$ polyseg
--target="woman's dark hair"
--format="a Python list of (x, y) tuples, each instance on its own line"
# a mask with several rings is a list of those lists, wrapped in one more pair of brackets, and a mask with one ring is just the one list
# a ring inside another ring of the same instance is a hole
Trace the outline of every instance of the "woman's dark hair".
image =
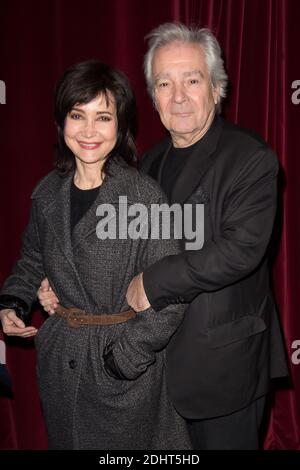
[(73, 153), (65, 143), (64, 134), (64, 127), (66, 116), (76, 104), (87, 104), (98, 96), (103, 94), (108, 103), (108, 91), (115, 99), (118, 129), (116, 145), (107, 157), (103, 169), (104, 173), (108, 173), (109, 161), (111, 157), (118, 157), (123, 158), (129, 165), (136, 166), (137, 154), (134, 138), (136, 130), (136, 104), (133, 92), (127, 79), (123, 73), (104, 64), (97, 60), (90, 60), (75, 65), (68, 69), (63, 75), (57, 84), (55, 92), (55, 118), (58, 129), (57, 157), (55, 166), (60, 174), (65, 175), (72, 171), (75, 166), (75, 158)]

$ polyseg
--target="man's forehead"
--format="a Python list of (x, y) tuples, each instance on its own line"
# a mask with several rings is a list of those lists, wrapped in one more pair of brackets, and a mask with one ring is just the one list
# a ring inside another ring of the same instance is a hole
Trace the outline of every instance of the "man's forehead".
[[(184, 70), (180, 72), (180, 76), (183, 78), (188, 78), (192, 76), (200, 76), (202, 79), (204, 76), (204, 74), (202, 70), (200, 69), (192, 69), (190, 70)], [(154, 80), (158, 80), (162, 78), (171, 78), (172, 76), (172, 72), (167, 70), (160, 73), (157, 73), (154, 78), (156, 79)]]
[(198, 43), (179, 43), (175, 42), (163, 46), (157, 49), (154, 54), (153, 61), (153, 70), (154, 74), (171, 72), (175, 69), (179, 69), (181, 73), (189, 73), (196, 70), (203, 74), (206, 67), (206, 60), (203, 48)]

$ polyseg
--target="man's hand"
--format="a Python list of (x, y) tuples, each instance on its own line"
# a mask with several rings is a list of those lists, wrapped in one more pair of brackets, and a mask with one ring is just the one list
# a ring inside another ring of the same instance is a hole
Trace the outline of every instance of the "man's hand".
[(46, 312), (50, 315), (55, 313), (55, 310), (59, 302), (59, 300), (52, 289), (47, 278), (45, 278), (42, 282), (40, 287), (37, 293), (38, 298), (40, 303), (43, 307)]
[(13, 309), (4, 309), (0, 311), (0, 320), (2, 324), (3, 331), (6, 335), (10, 336), (14, 336), (27, 337), (35, 336), (37, 332), (36, 328), (32, 326), (26, 327), (23, 321), (18, 317)]
[(149, 302), (144, 289), (143, 280), (143, 273), (140, 273), (132, 279), (129, 285), (126, 296), (127, 301), (128, 305), (132, 307), (136, 312), (139, 312), (145, 310), (151, 306)]

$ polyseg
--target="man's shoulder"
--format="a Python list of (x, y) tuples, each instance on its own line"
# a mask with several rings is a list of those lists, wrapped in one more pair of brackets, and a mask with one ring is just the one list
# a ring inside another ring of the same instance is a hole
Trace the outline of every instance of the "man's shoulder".
[(160, 153), (165, 151), (171, 143), (171, 138), (168, 136), (158, 142), (144, 153), (142, 157), (142, 158), (146, 157), (150, 155), (155, 155), (160, 154)]
[(121, 196), (126, 196), (129, 204), (142, 204), (147, 205), (153, 203), (155, 203), (163, 197), (163, 193), (160, 187), (152, 178), (135, 167), (130, 165), (120, 158), (111, 159), (110, 165), (108, 170), (109, 174), (109, 178), (116, 180), (111, 189), (109, 196), (115, 198), (116, 200)]
[(142, 203), (147, 205), (159, 201), (164, 200), (165, 196), (159, 184), (152, 178), (146, 174), (139, 170), (135, 169), (130, 169), (127, 173), (127, 177), (123, 180), (126, 186), (127, 193), (134, 202)]
[(166, 137), (160, 141), (148, 150), (142, 155), (140, 163), (140, 167), (142, 170), (149, 165), (158, 158), (160, 158), (166, 151), (171, 144), (171, 140), (170, 137)]
[(277, 156), (265, 140), (258, 134), (256, 132), (249, 129), (243, 128), (226, 120), (223, 120), (223, 129), (218, 146), (221, 153), (225, 155), (227, 154), (229, 158), (234, 158), (235, 155), (240, 162), (240, 163), (250, 158), (254, 159), (264, 157), (265, 162), (268, 161), (271, 166), (278, 166), (278, 161)]
[(236, 146), (242, 146), (251, 150), (260, 147), (270, 149), (270, 148), (266, 141), (258, 134), (254, 131), (241, 127), (238, 125), (226, 120), (223, 120), (223, 124), (222, 141), (228, 142), (229, 145)]

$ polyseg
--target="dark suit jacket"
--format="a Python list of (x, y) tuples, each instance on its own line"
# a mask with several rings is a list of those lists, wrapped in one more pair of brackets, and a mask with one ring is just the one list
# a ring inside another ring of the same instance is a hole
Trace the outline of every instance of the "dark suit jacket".
[[(286, 361), (274, 302), (270, 287), (266, 254), (272, 230), (276, 208), (276, 184), (278, 163), (275, 155), (262, 139), (221, 119), (216, 117), (209, 130), (196, 146), (190, 156), (172, 191), (171, 203), (204, 203), (204, 244), (201, 250), (182, 251), (179, 255), (168, 256), (149, 267), (144, 273), (144, 282), (146, 293), (152, 306), (157, 310), (170, 303), (189, 303), (183, 322), (169, 344), (167, 354), (167, 372), (169, 392), (175, 406), (184, 417), (198, 419), (224, 415), (240, 409), (267, 392), (270, 377), (287, 375)], [(168, 137), (143, 156), (141, 170), (161, 182), (163, 165), (172, 144)]]
[(5, 365), (0, 363), (0, 396), (1, 394), (1, 386), (4, 386), (8, 388), (9, 389), (11, 389), (12, 384), (11, 382), (11, 378), (7, 369)]

